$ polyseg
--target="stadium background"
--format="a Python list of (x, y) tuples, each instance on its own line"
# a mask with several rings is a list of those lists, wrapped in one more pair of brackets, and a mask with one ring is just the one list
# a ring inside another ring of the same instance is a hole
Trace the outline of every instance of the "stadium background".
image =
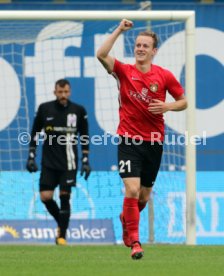
[[(224, 75), (223, 64), (223, 57), (217, 60), (217, 55), (211, 55), (216, 52), (220, 53), (222, 45), (216, 41), (224, 41), (222, 17), (224, 17), (224, 5), (221, 0), (214, 3), (198, 3), (198, 1), (187, 1), (183, 3), (179, 1), (172, 1), (173, 3), (162, 3), (162, 1), (152, 1), (151, 10), (196, 10), (196, 29), (206, 28), (208, 36), (201, 44), (206, 46), (209, 42), (212, 30), (218, 31), (217, 40), (212, 41), (213, 50), (209, 53), (204, 49), (200, 49), (196, 59), (196, 92), (197, 111), (203, 110), (205, 115), (201, 118), (207, 121), (207, 130), (209, 134), (206, 145), (197, 146), (197, 192), (202, 194), (197, 199), (197, 219), (201, 222), (197, 226), (197, 243), (208, 244), (213, 243), (224, 244), (224, 238), (224, 190), (223, 186), (224, 180), (224, 126), (221, 122), (224, 104), (223, 95), (223, 79)], [(117, 217), (120, 211), (122, 199), (122, 185), (116, 172), (111, 171), (111, 167), (116, 164), (116, 150), (113, 145), (102, 146), (91, 146), (91, 153), (90, 160), (94, 171), (88, 183), (79, 178), (79, 185), (73, 196), (73, 207), (74, 211), (73, 218), (80, 218), (83, 211), (90, 209), (84, 205), (92, 206), (91, 211), (84, 214), (88, 219), (107, 219), (108, 217), (113, 219), (116, 243), (120, 241), (121, 231)], [(1, 10), (52, 10), (135, 10), (139, 9), (139, 1), (99, 1), (93, 4), (75, 1), (65, 1), (68, 3), (54, 3), (57, 1), (38, 1), (38, 3), (27, 1), (12, 1), (13, 3), (1, 4)], [(86, 56), (94, 57), (94, 42), (93, 47), (89, 52), (83, 52), (78, 49), (66, 53), (67, 56), (79, 56), (81, 61), (80, 77), (69, 77), (73, 87), (72, 100), (84, 105), (89, 113), (90, 135), (105, 133), (96, 118), (94, 107), (94, 77), (85, 77), (83, 62)], [(17, 162), (6, 162), (4, 161), (17, 159), (10, 150), (8, 143), (2, 143), (0, 148), (7, 151), (1, 151), (1, 183), (6, 183), (13, 173), (16, 180), (16, 185), (21, 185), (21, 189), (29, 189), (28, 182), (33, 182), (32, 176), (26, 174), (26, 182), (21, 181), (24, 175), (17, 171), (22, 166)], [(0, 191), (0, 198), (1, 206), (0, 219), (15, 221), (35, 219), (39, 217), (33, 217), (31, 205), (33, 194), (31, 186), (22, 206), (17, 206), (16, 211), (5, 217), (3, 208), (7, 208), (6, 200)], [(26, 83), (28, 94), (28, 106), (29, 122), (32, 122), (36, 107), (35, 75), (26, 77)], [(12, 120), (11, 124), (0, 131), (0, 139), (6, 139), (10, 127), (12, 130), (16, 123)], [(108, 29), (109, 23), (90, 31), (98, 33), (103, 33)], [(15, 191), (13, 186), (6, 186), (0, 185), (1, 190), (8, 189), (8, 194), (12, 194), (12, 202)], [(35, 56), (34, 49), (28, 49), (26, 55), (31, 58)], [(161, 234), (168, 242), (172, 242), (172, 238), (166, 237), (167, 233)], [(87, 199), (86, 194), (87, 189), (91, 196), (91, 200)], [(143, 215), (142, 220), (148, 219), (146, 210)], [(101, 183), (97, 183), (99, 174), (101, 175)], [(26, 151), (21, 159), (26, 160)], [(143, 237), (143, 242), (147, 241), (149, 237)], [(38, 175), (34, 175), (37, 183)], [(4, 239), (0, 235), (0, 242)], [(197, 121), (199, 125), (204, 122)], [(37, 200), (36, 205), (41, 205)], [(47, 94), (53, 91), (46, 91)], [(23, 165), (25, 170), (25, 162)]]

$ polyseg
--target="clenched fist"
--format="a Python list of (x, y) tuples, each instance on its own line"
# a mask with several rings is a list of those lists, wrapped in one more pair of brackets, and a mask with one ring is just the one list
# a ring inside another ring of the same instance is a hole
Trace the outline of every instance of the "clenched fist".
[(132, 21), (126, 19), (122, 19), (122, 21), (120, 23), (119, 27), (122, 31), (126, 31), (132, 28), (134, 24), (133, 23)]

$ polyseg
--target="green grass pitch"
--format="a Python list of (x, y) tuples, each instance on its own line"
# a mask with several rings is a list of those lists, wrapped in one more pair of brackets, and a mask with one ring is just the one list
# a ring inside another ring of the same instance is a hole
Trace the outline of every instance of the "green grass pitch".
[(10, 275), (16, 276), (21, 275), (55, 275), (94, 276), (108, 276), (112, 275), (117, 276), (144, 276), (148, 275), (157, 276), (184, 276), (201, 276), (203, 275), (214, 276), (224, 275), (224, 246), (205, 246), (163, 245), (143, 245), (145, 252), (143, 259), (139, 260), (132, 260), (130, 256), (130, 249), (119, 245), (98, 245), (81, 246), (71, 245), (66, 247), (54, 246), (8, 245), (0, 245), (0, 274), (5, 276)]

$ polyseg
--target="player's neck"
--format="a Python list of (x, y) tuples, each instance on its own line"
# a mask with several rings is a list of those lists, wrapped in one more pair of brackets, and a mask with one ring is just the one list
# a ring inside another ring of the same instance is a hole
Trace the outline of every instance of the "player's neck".
[(150, 71), (151, 69), (151, 62), (149, 63), (142, 63), (136, 62), (136, 66), (137, 70), (138, 70), (143, 73), (146, 73)]

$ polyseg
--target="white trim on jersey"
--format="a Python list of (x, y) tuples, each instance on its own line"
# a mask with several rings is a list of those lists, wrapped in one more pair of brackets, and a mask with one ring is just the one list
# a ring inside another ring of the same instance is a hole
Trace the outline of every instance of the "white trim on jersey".
[(66, 148), (67, 164), (68, 170), (74, 170), (76, 169), (75, 156), (73, 149), (71, 138), (71, 134), (67, 133), (66, 138), (67, 139), (66, 144)]

